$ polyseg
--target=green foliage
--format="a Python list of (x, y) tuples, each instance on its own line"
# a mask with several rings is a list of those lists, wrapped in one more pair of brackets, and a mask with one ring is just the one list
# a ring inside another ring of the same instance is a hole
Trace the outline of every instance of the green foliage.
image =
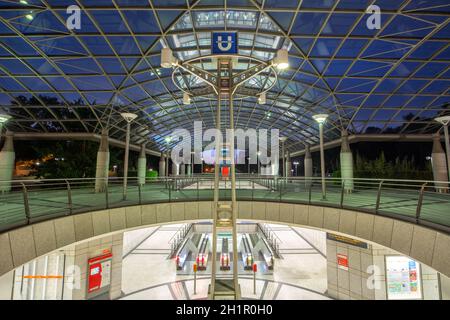
[(98, 148), (98, 143), (79, 141), (59, 141), (48, 145), (42, 145), (38, 144), (31, 146), (34, 150), (41, 158), (53, 153), (54, 159), (43, 162), (38, 166), (36, 167), (37, 171), (36, 176), (48, 179), (67, 178), (84, 178), (95, 177), (96, 155)]
[(146, 174), (146, 177), (149, 178), (157, 178), (158, 176), (158, 171), (152, 170), (148, 170)]
[(384, 153), (381, 153), (380, 157), (374, 160), (369, 160), (364, 158), (357, 154), (355, 163), (354, 174), (355, 178), (401, 179), (405, 179), (432, 180), (433, 176), (432, 173), (431, 164), (428, 164), (425, 169), (418, 168), (415, 162), (414, 158), (409, 159), (406, 157), (401, 160), (398, 156), (393, 162), (386, 160)]

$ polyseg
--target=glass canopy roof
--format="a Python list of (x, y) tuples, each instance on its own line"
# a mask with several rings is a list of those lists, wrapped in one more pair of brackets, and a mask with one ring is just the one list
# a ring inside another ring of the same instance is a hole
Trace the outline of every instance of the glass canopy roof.
[[(288, 137), (287, 146), (292, 152), (303, 148), (305, 144), (318, 144), (318, 128), (311, 115), (327, 112), (330, 116), (325, 127), (325, 140), (339, 139), (341, 129), (346, 128), (351, 134), (374, 133), (395, 133), (408, 134), (437, 132), (439, 125), (432, 118), (449, 112), (450, 4), (445, 0), (169, 0), (0, 0), (0, 111), (14, 117), (7, 125), (8, 129), (18, 132), (100, 132), (103, 127), (109, 128), (111, 137), (124, 140), (126, 126), (119, 114), (125, 111), (138, 113), (139, 117), (132, 125), (132, 142), (138, 144), (148, 141), (148, 149), (164, 150), (168, 147), (164, 139), (177, 127), (193, 131), (194, 120), (203, 121), (205, 128), (215, 127), (215, 106), (212, 100), (195, 97), (190, 105), (183, 105), (182, 92), (172, 83), (171, 70), (160, 68), (160, 52), (163, 47), (170, 47), (178, 59), (185, 60), (210, 54), (211, 31), (233, 30), (239, 32), (239, 54), (270, 61), (281, 47), (289, 50), (290, 68), (279, 73), (277, 82), (268, 93), (266, 104), (260, 106), (254, 97), (235, 101), (235, 124), (237, 128), (278, 128), (281, 135)], [(69, 30), (65, 24), (70, 15), (66, 11), (71, 4), (81, 7), (81, 29)], [(372, 4), (381, 8), (381, 29), (369, 29), (366, 24), (371, 15), (366, 10)], [(227, 104), (222, 105), (223, 126), (228, 127)]]

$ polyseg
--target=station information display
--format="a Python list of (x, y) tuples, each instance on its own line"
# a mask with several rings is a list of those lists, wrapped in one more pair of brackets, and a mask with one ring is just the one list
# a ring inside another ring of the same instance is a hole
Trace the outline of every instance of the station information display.
[(386, 256), (386, 264), (387, 296), (388, 300), (422, 299), (420, 264), (413, 260), (403, 256)]

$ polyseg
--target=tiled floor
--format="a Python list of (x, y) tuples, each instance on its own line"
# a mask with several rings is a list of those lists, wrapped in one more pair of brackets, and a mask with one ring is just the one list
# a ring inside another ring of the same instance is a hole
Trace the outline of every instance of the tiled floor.
[[(253, 278), (251, 272), (247, 274), (241, 274), (239, 282), (243, 299), (260, 299), (271, 300), (294, 299), (329, 299), (325, 293), (327, 284), (326, 265), (326, 258), (290, 227), (279, 225), (270, 225), (271, 229), (275, 232), (280, 241), (280, 249), (283, 259), (276, 259), (274, 275), (257, 274), (256, 289), (256, 294), (253, 293)], [(122, 287), (123, 295), (121, 299), (142, 299), (146, 300), (167, 299), (181, 300), (186, 299), (206, 299), (208, 287), (210, 282), (210, 276), (199, 272), (197, 276), (197, 293), (194, 294), (193, 275), (177, 276), (175, 270), (175, 261), (167, 259), (169, 252), (169, 240), (174, 235), (181, 225), (167, 225), (160, 228), (124, 258), (123, 262), (122, 281)]]

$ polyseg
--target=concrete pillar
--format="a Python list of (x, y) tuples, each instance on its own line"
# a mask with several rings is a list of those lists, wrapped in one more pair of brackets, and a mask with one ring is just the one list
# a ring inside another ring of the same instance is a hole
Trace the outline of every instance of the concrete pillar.
[(287, 177), (291, 177), (292, 175), (292, 170), (291, 172), (292, 166), (290, 154), (290, 152), (287, 152), (286, 159), (285, 167), (286, 169), (286, 175)]
[(2, 149), (0, 153), (0, 192), (9, 192), (11, 189), (11, 182), (13, 175), (15, 164), (15, 155), (13, 141), (13, 133), (7, 130), (5, 137), (5, 141)]
[(174, 176), (178, 176), (179, 174), (179, 170), (180, 164), (176, 163), (172, 161), (172, 175)]
[[(65, 279), (64, 300), (81, 300), (92, 299), (97, 295), (101, 295), (108, 299), (118, 299), (121, 295), (122, 272), (123, 232), (89, 240), (66, 247), (64, 250), (66, 256), (65, 271)], [(87, 289), (89, 265), (88, 267), (88, 260), (96, 257), (103, 256), (107, 252), (112, 253), (110, 269), (109, 285), (94, 292), (88, 294)], [(68, 285), (71, 281), (75, 285)]]
[(11, 271), (1, 276), (0, 277), (0, 300), (12, 300), (13, 284), (15, 280), (14, 275), (14, 271)]
[[(432, 161), (433, 179), (435, 181), (439, 181), (448, 182), (448, 174), (446, 160), (446, 155), (442, 147), (439, 132), (433, 135)], [(437, 183), (435, 185), (436, 190), (440, 192), (445, 192), (446, 183), (441, 184)]]
[(108, 130), (103, 128), (100, 144), (99, 150), (97, 154), (96, 175), (95, 192), (104, 192), (106, 186), (108, 182), (109, 164), (110, 160), (109, 143), (108, 138)]
[(192, 176), (191, 166), (192, 166), (191, 164), (187, 164), (186, 167), (186, 172), (188, 176)]
[(166, 168), (166, 161), (165, 156), (162, 152), (161, 155), (159, 163), (159, 176), (165, 176)]
[(275, 161), (275, 162), (271, 164), (271, 172), (270, 174), (274, 176), (279, 176), (279, 165), (278, 161)]
[(138, 176), (138, 182), (140, 185), (144, 185), (145, 183), (146, 174), (147, 170), (147, 161), (146, 157), (145, 144), (142, 144), (141, 147), (140, 154), (138, 160), (138, 168), (137, 172)]
[(354, 187), (353, 176), (354, 178), (353, 167), (353, 156), (349, 144), (348, 138), (348, 134), (346, 130), (343, 130), (342, 133), (341, 145), (340, 158), (341, 173), (341, 177), (343, 184), (344, 189), (347, 193), (353, 191)]
[(180, 170), (179, 174), (182, 176), (184, 176), (186, 173), (186, 165), (183, 163), (179, 165), (179, 172)]

